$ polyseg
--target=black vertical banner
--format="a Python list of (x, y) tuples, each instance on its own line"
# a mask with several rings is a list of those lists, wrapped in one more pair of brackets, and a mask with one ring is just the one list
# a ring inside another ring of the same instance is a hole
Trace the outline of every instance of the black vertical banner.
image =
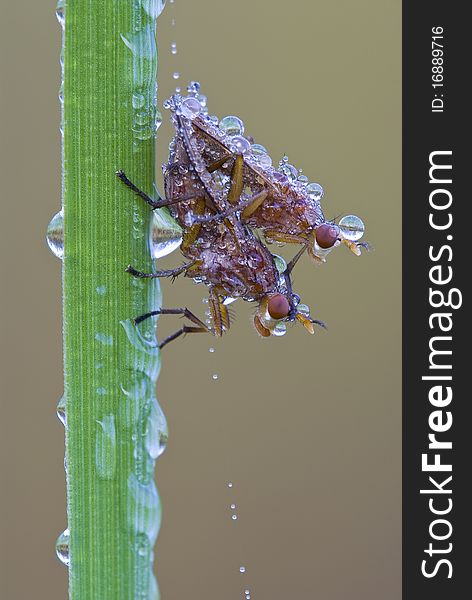
[(403, 363), (403, 600), (453, 600), (469, 596), (472, 573), (471, 546), (472, 494), (468, 489), (472, 480), (472, 424), (470, 419), (472, 398), (468, 375), (472, 378), (471, 335), (466, 278), (470, 281), (472, 247), (469, 239), (472, 165), (471, 157), (470, 81), (471, 77), (470, 24), (464, 3), (418, 0), (403, 2)]

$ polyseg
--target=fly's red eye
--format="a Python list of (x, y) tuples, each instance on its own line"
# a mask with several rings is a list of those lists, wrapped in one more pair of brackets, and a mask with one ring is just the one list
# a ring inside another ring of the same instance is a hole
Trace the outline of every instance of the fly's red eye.
[(290, 311), (290, 305), (286, 297), (282, 294), (276, 294), (271, 296), (268, 302), (268, 307), (267, 307), (269, 314), (273, 319), (278, 320), (287, 317)]
[(324, 223), (316, 229), (316, 240), (319, 246), (324, 249), (330, 248), (334, 245), (338, 238), (339, 234), (339, 228), (335, 225), (328, 223)]

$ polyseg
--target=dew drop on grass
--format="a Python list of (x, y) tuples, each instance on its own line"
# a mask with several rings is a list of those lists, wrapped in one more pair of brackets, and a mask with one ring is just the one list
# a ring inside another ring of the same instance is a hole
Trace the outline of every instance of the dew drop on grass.
[(59, 559), (64, 565), (69, 566), (70, 560), (69, 550), (70, 534), (69, 529), (65, 529), (58, 537), (56, 543), (56, 554)]
[(56, 413), (58, 418), (63, 425), (66, 426), (66, 402), (64, 394), (59, 400), (56, 409)]
[(55, 256), (62, 260), (64, 252), (64, 222), (63, 211), (62, 209), (54, 215), (49, 224), (47, 230), (47, 235), (46, 235), (48, 246)]
[(105, 415), (101, 421), (97, 421), (95, 452), (95, 464), (98, 476), (102, 479), (109, 480), (114, 477), (116, 466), (116, 433), (114, 415)]
[(242, 136), (244, 133), (244, 124), (242, 120), (235, 116), (230, 115), (223, 118), (219, 123), (219, 127), (226, 135), (233, 136)]

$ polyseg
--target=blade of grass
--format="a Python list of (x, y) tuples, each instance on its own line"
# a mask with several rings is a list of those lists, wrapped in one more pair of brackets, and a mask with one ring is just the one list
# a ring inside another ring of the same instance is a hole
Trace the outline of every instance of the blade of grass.
[(152, 571), (152, 548), (159, 529), (160, 503), (154, 481), (154, 461), (161, 451), (166, 435), (165, 421), (154, 394), (161, 361), (154, 338), (154, 322), (145, 322), (138, 333), (129, 319), (160, 306), (159, 282), (133, 280), (124, 270), (131, 263), (145, 270), (152, 270), (148, 236), (150, 209), (138, 200), (117, 180), (114, 172), (121, 168), (143, 189), (152, 193), (155, 158), (157, 50), (155, 36), (155, 20), (163, 4), (160, 0), (67, 0), (65, 8), (63, 106), (63, 194), (64, 230), (63, 289), (67, 481), (69, 544), (69, 599), (74, 600), (133, 600), (159, 597)]

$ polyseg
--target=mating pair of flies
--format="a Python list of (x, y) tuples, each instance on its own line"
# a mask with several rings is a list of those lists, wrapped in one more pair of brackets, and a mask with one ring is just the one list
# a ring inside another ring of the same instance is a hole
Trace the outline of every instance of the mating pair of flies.
[[(165, 198), (154, 199), (134, 185), (122, 171), (116, 172), (121, 181), (155, 210), (167, 207), (182, 229), (181, 251), (187, 262), (178, 268), (145, 273), (130, 266), (126, 269), (131, 275), (141, 278), (175, 277), (181, 274), (209, 287), (209, 306), (213, 326), (207, 325), (187, 308), (160, 308), (134, 319), (136, 325), (150, 317), (163, 314), (183, 315), (193, 324), (185, 325), (159, 343), (160, 348), (185, 333), (208, 333), (219, 337), (231, 327), (228, 303), (237, 298), (258, 303), (254, 318), (254, 327), (261, 336), (268, 337), (276, 333), (280, 323), (298, 321), (313, 335), (315, 324), (323, 326), (322, 322), (311, 318), (304, 305), (304, 310), (298, 310), (301, 298), (293, 292), (291, 275), (296, 264), (305, 251), (314, 262), (324, 262), (326, 254), (336, 245), (344, 244), (358, 256), (362, 244), (348, 238), (335, 223), (325, 219), (318, 198), (307, 190), (306, 179), (293, 176), (294, 167), (274, 169), (264, 148), (243, 135), (245, 125), (236, 117), (227, 117), (218, 123), (217, 117), (209, 117), (204, 107), (206, 99), (199, 94), (199, 85), (194, 82), (188, 88), (188, 96), (175, 95), (163, 105), (171, 111), (175, 134), (171, 143), (168, 162), (163, 166)], [(266, 241), (302, 245), (283, 271), (279, 271), (275, 257), (261, 240), (259, 231)]]

